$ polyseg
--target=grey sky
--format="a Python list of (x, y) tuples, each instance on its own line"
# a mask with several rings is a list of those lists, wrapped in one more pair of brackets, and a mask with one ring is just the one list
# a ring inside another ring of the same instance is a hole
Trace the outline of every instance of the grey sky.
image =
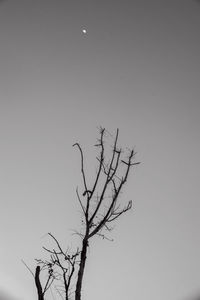
[(0, 300), (15, 300), (15, 299), (6, 295), (2, 293), (1, 295), (0, 293)]
[[(86, 300), (113, 299), (118, 300), (124, 298), (142, 300), (184, 300), (200, 291), (200, 272), (199, 203), (200, 103), (200, 34), (200, 6), (197, 1), (183, 0), (134, 0), (130, 1), (60, 0), (6, 0), (0, 7), (0, 195), (1, 202), (0, 217), (1, 248), (0, 253), (0, 280), (2, 289), (19, 296), (21, 300), (35, 300), (35, 292), (32, 277), (21, 262), (22, 257), (32, 268), (34, 258), (41, 255), (41, 246), (47, 242), (46, 233), (50, 231), (68, 245), (77, 241), (71, 237), (72, 229), (79, 227), (79, 209), (75, 193), (76, 186), (80, 183), (78, 155), (70, 145), (79, 140), (88, 154), (91, 176), (93, 171), (92, 148), (97, 136), (97, 126), (102, 125), (112, 132), (119, 126), (121, 145), (135, 147), (142, 165), (133, 171), (127, 189), (123, 195), (124, 201), (133, 199), (135, 209), (118, 223), (113, 233), (114, 243), (98, 240), (91, 245), (90, 258), (85, 277), (84, 294)], [(87, 34), (83, 34), (82, 29), (87, 29)]]
[(0, 300), (19, 300), (18, 296), (17, 298), (9, 293), (10, 292), (7, 292), (0, 290)]

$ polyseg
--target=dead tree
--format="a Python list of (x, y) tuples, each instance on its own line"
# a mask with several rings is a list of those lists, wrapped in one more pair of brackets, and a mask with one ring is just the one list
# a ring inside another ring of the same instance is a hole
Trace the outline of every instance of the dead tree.
[(48, 277), (46, 281), (44, 289), (43, 290), (42, 285), (40, 279), (41, 268), (38, 264), (35, 271), (35, 284), (37, 289), (38, 299), (39, 300), (44, 300), (44, 296), (46, 292), (51, 285), (53, 281), (52, 276), (51, 272), (50, 274), (49, 272)]
[[(55, 283), (54, 287), (62, 299), (68, 300), (70, 299), (72, 280), (75, 272), (75, 268), (77, 263), (77, 259), (80, 253), (78, 248), (74, 254), (71, 254), (69, 250), (64, 251), (61, 246), (57, 239), (50, 233), (47, 234), (52, 238), (56, 245), (56, 248), (50, 249), (43, 247), (44, 250), (48, 253), (49, 257), (48, 260), (36, 259), (37, 264), (35, 274), (35, 284), (37, 289), (38, 295), (38, 300), (44, 300), (44, 295), (54, 282), (58, 283), (58, 287)], [(46, 281), (44, 289), (43, 288), (39, 277), (41, 270), (45, 273)]]
[[(41, 260), (35, 260), (37, 261), (37, 265), (35, 269), (35, 273), (33, 273), (31, 269), (29, 267), (24, 261), (25, 260), (21, 260), (22, 262), (29, 271), (31, 274), (33, 276), (37, 292), (37, 298), (38, 300), (42, 300), (46, 299), (44, 298), (47, 291), (51, 286), (55, 278), (54, 277), (53, 271), (49, 264), (47, 264)], [(45, 279), (45, 283), (43, 285), (41, 282), (41, 272), (42, 274), (44, 270), (44, 268), (45, 270), (47, 265), (48, 269), (47, 275)], [(44, 289), (43, 287), (44, 285)]]
[(84, 232), (80, 234), (82, 238), (82, 243), (80, 256), (80, 260), (77, 279), (75, 293), (75, 300), (81, 300), (81, 293), (88, 248), (90, 239), (95, 236), (98, 235), (106, 238), (105, 231), (109, 231), (112, 229), (111, 224), (113, 221), (132, 208), (132, 201), (129, 201), (125, 207), (121, 207), (118, 203), (119, 201), (119, 197), (128, 178), (131, 167), (132, 167), (140, 163), (134, 162), (135, 152), (133, 149), (124, 154), (123, 150), (118, 147), (118, 138), (119, 130), (117, 129), (116, 135), (115, 135), (110, 157), (107, 156), (105, 146), (105, 138), (106, 132), (104, 128), (100, 128), (100, 136), (96, 145), (99, 151), (97, 158), (97, 171), (92, 185), (88, 183), (84, 165), (85, 165), (85, 160), (82, 148), (79, 143), (74, 144), (78, 149), (80, 153), (81, 167), (81, 171), (83, 183), (83, 191), (82, 196), (78, 193), (78, 187), (76, 191), (78, 200), (81, 207), (83, 216)]

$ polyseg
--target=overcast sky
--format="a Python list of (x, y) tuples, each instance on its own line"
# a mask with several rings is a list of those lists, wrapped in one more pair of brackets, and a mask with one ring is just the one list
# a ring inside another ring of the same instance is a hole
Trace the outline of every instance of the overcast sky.
[(67, 246), (76, 245), (78, 239), (71, 235), (73, 229), (78, 229), (80, 212), (75, 193), (76, 186), (80, 184), (79, 157), (72, 144), (79, 141), (88, 155), (90, 176), (96, 171), (91, 158), (98, 133), (98, 126), (102, 125), (112, 133), (119, 127), (120, 133), (119, 143), (123, 146), (135, 147), (137, 158), (142, 164), (134, 169), (121, 199), (124, 203), (132, 198), (135, 208), (120, 219), (113, 232), (114, 242), (96, 240), (91, 244), (85, 276), (83, 295), (85, 300), (120, 300), (124, 298), (128, 300), (195, 300), (200, 290), (200, 236), (199, 163), (200, 143), (200, 2), (192, 0), (48, 0), (5, 0), (0, 2), (0, 211), (0, 292), (0, 300), (36, 300), (36, 294), (33, 279), (21, 261), (22, 258), (33, 269), (34, 259), (42, 254), (41, 247), (48, 242), (46, 232), (52, 232)]

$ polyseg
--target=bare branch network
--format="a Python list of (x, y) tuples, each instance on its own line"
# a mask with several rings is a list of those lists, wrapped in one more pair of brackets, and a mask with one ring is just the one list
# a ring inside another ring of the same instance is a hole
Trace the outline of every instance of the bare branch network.
[[(82, 212), (82, 224), (83, 228), (80, 234), (82, 241), (81, 247), (72, 254), (69, 253), (69, 250), (64, 251), (56, 238), (50, 232), (49, 235), (53, 240), (56, 247), (52, 249), (44, 248), (48, 255), (48, 260), (37, 260), (37, 265), (35, 273), (35, 283), (38, 295), (38, 300), (44, 300), (44, 296), (48, 290), (52, 287), (54, 282), (58, 282), (61, 284), (54, 286), (60, 299), (70, 300), (72, 296), (76, 300), (81, 300), (81, 292), (89, 242), (92, 237), (97, 236), (108, 239), (106, 233), (112, 231), (112, 223), (118, 219), (123, 214), (130, 210), (132, 206), (132, 201), (129, 201), (126, 205), (122, 207), (119, 202), (119, 197), (127, 181), (131, 168), (139, 164), (139, 162), (135, 162), (135, 153), (134, 149), (128, 150), (126, 154), (118, 145), (119, 130), (118, 129), (113, 140), (112, 148), (110, 156), (107, 154), (105, 142), (106, 132), (105, 128), (100, 128), (99, 137), (95, 146), (98, 150), (98, 154), (96, 158), (97, 164), (97, 169), (93, 183), (89, 184), (85, 170), (85, 160), (83, 150), (79, 143), (72, 145), (77, 148), (80, 154), (81, 170), (81, 174), (83, 185), (82, 193), (80, 194), (77, 187), (76, 193)], [(41, 271), (46, 272), (46, 280), (42, 287), (40, 276)]]
[[(88, 236), (88, 239), (101, 231), (104, 227), (106, 230), (109, 223), (115, 220), (122, 214), (129, 210), (132, 206), (132, 201), (129, 201), (125, 207), (121, 208), (117, 203), (118, 198), (121, 191), (128, 178), (130, 168), (135, 165), (139, 164), (139, 162), (133, 162), (135, 155), (135, 153), (133, 149), (129, 151), (127, 160), (121, 158), (122, 154), (122, 149), (117, 146), (119, 130), (117, 130), (113, 146), (111, 158), (107, 162), (105, 158), (105, 143), (104, 139), (105, 135), (105, 128), (100, 128), (100, 137), (97, 144), (95, 146), (100, 149), (97, 159), (98, 164), (97, 168), (98, 170), (92, 188), (89, 188), (88, 185), (84, 168), (84, 158), (82, 149), (79, 143), (74, 144), (79, 150), (81, 158), (81, 168), (84, 190), (82, 195), (84, 198), (82, 201), (77, 188), (76, 193), (83, 213)], [(123, 164), (125, 168), (124, 172), (120, 175), (117, 171), (122, 171), (119, 164)], [(103, 176), (104, 183), (102, 187), (102, 177)], [(108, 203), (108, 198), (110, 198), (110, 203)], [(101, 190), (97, 189), (100, 185)], [(86, 202), (86, 204), (82, 203)]]

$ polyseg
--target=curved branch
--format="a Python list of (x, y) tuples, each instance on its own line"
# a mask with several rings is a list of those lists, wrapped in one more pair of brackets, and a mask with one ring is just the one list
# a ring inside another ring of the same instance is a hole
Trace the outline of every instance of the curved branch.
[(75, 143), (74, 145), (73, 143), (73, 147), (77, 146), (80, 152), (81, 158), (81, 171), (84, 184), (84, 186), (85, 190), (89, 190), (87, 188), (86, 178), (84, 168), (84, 161), (83, 152), (81, 147), (79, 143)]

